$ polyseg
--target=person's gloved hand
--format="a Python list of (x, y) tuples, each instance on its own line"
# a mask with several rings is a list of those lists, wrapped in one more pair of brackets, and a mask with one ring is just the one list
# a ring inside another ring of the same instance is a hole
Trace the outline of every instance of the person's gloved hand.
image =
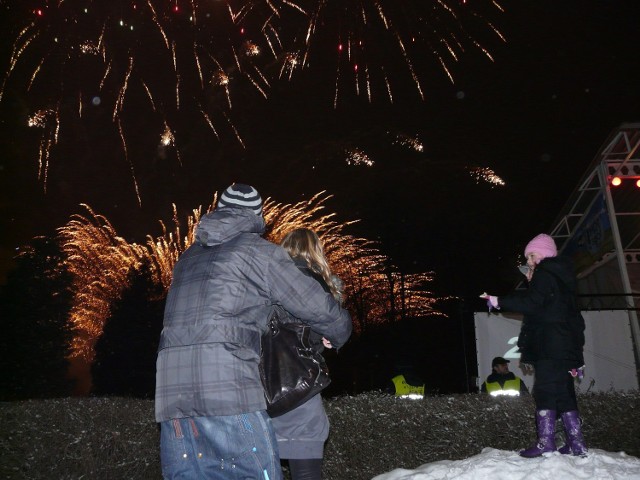
[(325, 348), (330, 349), (334, 348), (333, 347), (330, 341), (324, 337), (322, 337), (322, 341)]
[(533, 365), (525, 362), (520, 362), (519, 366), (524, 375), (533, 375), (534, 373), (534, 369)]
[(580, 367), (576, 369), (576, 368), (570, 370), (569, 372), (573, 378), (577, 378), (576, 377), (580, 380), (582, 380), (584, 376), (585, 365), (584, 365)]
[(498, 304), (498, 299), (496, 296), (492, 296), (488, 294), (486, 292), (479, 296), (487, 301), (487, 305), (490, 313), (492, 309), (496, 309), (499, 310), (500, 308)]

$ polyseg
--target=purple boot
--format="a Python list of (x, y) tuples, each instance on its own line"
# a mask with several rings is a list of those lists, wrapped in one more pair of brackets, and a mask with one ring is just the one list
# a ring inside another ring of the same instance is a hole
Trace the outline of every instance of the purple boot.
[(572, 454), (571, 447), (568, 442), (557, 450), (559, 451), (558, 452), (563, 455)]
[(558, 450), (562, 454), (570, 454), (578, 456), (585, 456), (588, 452), (584, 438), (581, 429), (581, 420), (577, 411), (573, 411), (565, 412), (561, 414), (567, 440), (566, 444)]
[(532, 458), (540, 456), (544, 453), (547, 453), (556, 451), (555, 438), (555, 432), (556, 410), (538, 410), (536, 413), (536, 423), (538, 438), (537, 443), (529, 448), (519, 452), (520, 456), (528, 458)]

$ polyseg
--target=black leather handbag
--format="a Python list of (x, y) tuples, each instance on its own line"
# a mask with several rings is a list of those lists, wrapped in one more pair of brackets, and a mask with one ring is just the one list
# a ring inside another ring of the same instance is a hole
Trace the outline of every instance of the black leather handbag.
[(323, 390), (330, 382), (329, 372), (323, 356), (312, 347), (309, 337), (312, 329), (308, 326), (291, 320), (286, 311), (279, 306), (275, 306), (269, 321), (268, 329), (263, 335), (261, 341), (261, 352), (260, 373), (267, 404), (267, 411), (271, 417), (279, 416), (295, 408)]

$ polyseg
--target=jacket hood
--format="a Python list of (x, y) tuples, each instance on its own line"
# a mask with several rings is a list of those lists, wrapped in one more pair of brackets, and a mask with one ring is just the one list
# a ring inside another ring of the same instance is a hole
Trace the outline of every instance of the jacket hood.
[(241, 233), (255, 233), (261, 235), (265, 232), (265, 222), (263, 217), (257, 215), (247, 208), (223, 208), (214, 211), (205, 215), (198, 224), (195, 237), (195, 242), (203, 246), (212, 246), (221, 244)]
[(576, 290), (576, 279), (573, 264), (569, 258), (559, 256), (557, 257), (547, 257), (541, 261), (537, 268), (548, 271), (558, 277), (566, 286), (570, 291), (575, 292)]

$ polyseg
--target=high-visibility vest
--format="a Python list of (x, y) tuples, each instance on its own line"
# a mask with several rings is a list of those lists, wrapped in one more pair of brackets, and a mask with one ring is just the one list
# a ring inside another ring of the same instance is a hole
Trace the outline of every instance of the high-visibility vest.
[(395, 395), (398, 396), (419, 395), (422, 396), (424, 395), (425, 385), (423, 384), (420, 386), (416, 386), (408, 384), (404, 376), (405, 375), (398, 375), (392, 378), (395, 388)]
[(487, 393), (495, 396), (500, 395), (512, 395), (516, 396), (520, 394), (521, 381), (519, 377), (515, 377), (514, 379), (507, 380), (502, 387), (498, 382), (486, 382), (486, 387)]

